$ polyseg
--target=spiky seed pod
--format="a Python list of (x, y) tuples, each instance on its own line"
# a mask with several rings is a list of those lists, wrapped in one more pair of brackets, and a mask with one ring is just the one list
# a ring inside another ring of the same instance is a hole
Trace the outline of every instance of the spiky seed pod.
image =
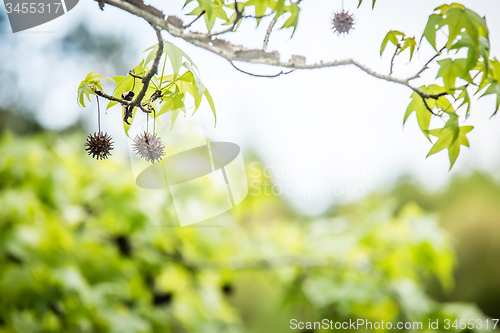
[(113, 150), (113, 141), (111, 141), (111, 137), (106, 133), (99, 132), (101, 133), (96, 133), (92, 134), (87, 137), (87, 141), (85, 145), (88, 147), (84, 150), (88, 151), (88, 155), (92, 155), (93, 158), (101, 159), (106, 159), (111, 156), (110, 151)]
[(135, 137), (134, 142), (132, 146), (136, 154), (143, 158), (148, 162), (160, 161), (165, 153), (165, 147), (160, 138), (155, 134), (144, 132), (145, 133), (139, 134)]
[(354, 22), (354, 18), (353, 15), (349, 14), (348, 12), (342, 11), (341, 12), (335, 13), (333, 19), (333, 26), (334, 32), (337, 32), (337, 34), (349, 33), (350, 30), (353, 29)]

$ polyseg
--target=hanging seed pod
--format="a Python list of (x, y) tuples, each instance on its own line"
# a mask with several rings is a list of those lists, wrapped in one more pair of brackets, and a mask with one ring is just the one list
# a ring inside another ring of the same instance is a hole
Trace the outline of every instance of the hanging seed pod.
[(354, 21), (354, 16), (343, 10), (340, 12), (335, 13), (332, 21), (333, 25), (332, 29), (338, 34), (344, 34), (344, 33), (348, 34), (351, 29), (353, 29)]
[(165, 147), (156, 133), (153, 134), (145, 132), (137, 135), (134, 139), (133, 148), (136, 154), (143, 158), (148, 162), (160, 161), (165, 153)]
[(93, 158), (101, 159), (106, 159), (111, 156), (110, 152), (113, 148), (113, 142), (108, 134), (100, 132), (101, 133), (96, 133), (92, 134), (87, 137), (87, 141), (85, 145), (88, 147), (84, 150), (88, 151), (88, 155), (92, 155)]
[(111, 156), (110, 151), (113, 150), (113, 142), (108, 134), (101, 131), (100, 120), (100, 108), (98, 96), (96, 94), (96, 99), (98, 115), (98, 128), (100, 132), (88, 135), (85, 145), (87, 148), (84, 149), (88, 152), (89, 157), (91, 154), (93, 158), (101, 159), (106, 159)]

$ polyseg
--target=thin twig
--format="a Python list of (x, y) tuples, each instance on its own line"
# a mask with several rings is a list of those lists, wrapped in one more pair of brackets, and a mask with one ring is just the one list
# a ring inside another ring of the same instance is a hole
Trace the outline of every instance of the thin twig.
[(439, 50), (432, 58), (430, 58), (420, 71), (416, 74), (408, 79), (408, 81), (410, 81), (419, 78), (422, 73), (426, 70), (428, 69), (429, 64), (439, 56), (445, 50), (446, 46), (445, 46)]
[(112, 101), (114, 101), (123, 104), (128, 105), (132, 102), (128, 101), (124, 100), (125, 99), (115, 97), (111, 95), (109, 95), (101, 91), (97, 90), (95, 90), (94, 93), (99, 96), (109, 100)]
[(433, 115), (437, 116), (437, 115), (429, 106), (426, 101), (426, 98), (420, 94), (418, 95), (420, 95), (422, 99), (424, 104), (426, 107)]
[(277, 14), (271, 21), (266, 32), (266, 33), (262, 49), (264, 51), (266, 51), (268, 44), (270, 35), (272, 31), (272, 30), (276, 23), (278, 18)]
[(183, 29), (187, 29), (187, 28), (191, 27), (192, 23), (193, 24), (207, 12), (205, 10), (201, 10), (203, 11), (192, 21), (188, 24), (183, 27)]
[(392, 75), (393, 71), (394, 61), (398, 51), (400, 48), (401, 47), (399, 43), (398, 43), (396, 47), (395, 51), (392, 57), (390, 65), (390, 70), (389, 75)]
[(439, 98), (448, 94), (447, 92), (443, 92), (438, 94), (430, 94), (422, 92), (419, 90), (417, 91), (416, 91), (421, 97), (425, 106), (433, 115), (438, 116), (429, 106), (427, 103), (426, 99), (433, 99), (438, 100)]
[(236, 26), (238, 23), (243, 17), (243, 11), (240, 11), (238, 8), (238, 4), (237, 0), (234, 1), (235, 11), (236, 15), (235, 20), (232, 25), (228, 28), (219, 32), (206, 34), (210, 37), (211, 37), (227, 33), (233, 31)]
[(245, 71), (241, 69), (234, 65), (235, 64), (231, 61), (230, 60), (231, 65), (237, 70), (245, 74), (247, 74), (256, 77), (263, 77), (272, 78), (277, 77), (281, 75), (284, 75), (292, 73), (295, 70), (293, 69), (287, 72), (282, 71), (276, 74), (268, 75), (255, 74), (250, 72)]
[(135, 78), (141, 79), (141, 81), (144, 77), (140, 75), (135, 74), (134, 71), (135, 70), (130, 70), (129, 72), (129, 76), (130, 75)]
[(157, 99), (161, 97), (162, 97), (162, 91), (160, 90), (156, 90), (144, 104), (143, 102), (143, 106), (150, 105)]
[(260, 19), (265, 18), (271, 16), (275, 14), (275, 12), (272, 12), (270, 13), (258, 16), (252, 15), (247, 15), (241, 17), (243, 18), (249, 18)]
[(96, 94), (96, 100), (98, 112), (98, 128), (99, 134), (101, 133), (100, 116), (100, 106), (98, 97)]

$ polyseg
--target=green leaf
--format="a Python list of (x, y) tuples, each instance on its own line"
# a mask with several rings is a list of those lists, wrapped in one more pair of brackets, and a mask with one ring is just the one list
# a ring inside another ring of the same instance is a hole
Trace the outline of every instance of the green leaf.
[[(269, 8), (269, 1), (265, 0), (251, 0), (247, 2), (246, 2), (245, 6), (254, 6), (255, 8), (255, 16), (257, 17), (261, 17), (265, 15), (267, 8)], [(261, 20), (260, 18), (257, 18), (257, 25), (259, 25)]]
[(151, 50), (148, 54), (144, 62), (144, 66), (147, 66), (155, 57), (158, 50), (158, 46), (157, 44), (145, 50), (145, 52), (149, 50)]
[(276, 12), (277, 18), (285, 12), (285, 0), (279, 0), (277, 1), (276, 1), (274, 9)]
[[(206, 11), (206, 16), (204, 17), (209, 17), (207, 18), (211, 19), (213, 13), (214, 3), (212, 0), (200, 0), (199, 2), (203, 9), (204, 10)], [(209, 30), (210, 32), (210, 29)]]
[[(205, 90), (206, 88), (199, 76), (194, 69), (189, 63), (184, 63), (183, 65), (190, 71), (185, 74), (191, 73), (192, 76), (194, 81), (195, 82), (191, 81), (192, 82), (195, 84), (197, 93), (195, 97), (201, 96)], [(181, 79), (184, 75), (180, 78), (178, 79)]]
[(456, 79), (459, 78), (464, 80), (470, 83), (473, 83), (472, 79), (469, 72), (467, 68), (467, 59), (457, 59), (453, 60), (448, 58), (438, 61), (440, 68), (437, 75), (437, 78), (442, 77), (445, 87), (448, 92), (453, 93), (455, 89)]
[(185, 95), (186, 92), (190, 94), (191, 96), (196, 97), (197, 93), (195, 87), (192, 83), (186, 81), (180, 80), (179, 80), (175, 82), (175, 84), (179, 89), (179, 91)]
[(205, 89), (204, 93), (205, 97), (207, 100), (209, 104), (211, 109), (214, 116), (215, 122), (215, 126), (217, 122), (216, 112), (214, 102), (211, 95), (210, 94), (208, 90), (209, 89)]
[(416, 112), (417, 120), (420, 128), (426, 137), (430, 140), (430, 138), (427, 132), (428, 131), (432, 114), (426, 107), (421, 97), (417, 92), (413, 92), (411, 96), (412, 100), (408, 106), (405, 114), (403, 124), (407, 121), (408, 117), (414, 112)]
[(195, 0), (186, 0), (182, 8), (184, 9), (187, 5), (193, 1)]
[[(226, 22), (225, 23), (229, 22), (229, 17), (228, 19), (227, 14), (225, 11), (222, 7), (222, 2), (220, 3), (215, 3), (210, 0), (206, 0), (211, 3), (210, 12), (207, 10), (205, 15), (204, 16), (205, 23), (208, 31), (210, 32), (212, 29), (215, 23), (217, 18), (221, 19)], [(194, 11), (189, 14), (190, 15), (195, 15)], [(204, 3), (203, 7), (204, 9), (206, 5)], [(201, 14), (201, 10), (200, 9), (200, 13), (196, 14), (197, 15)]]
[[(84, 100), (85, 96), (90, 102), (90, 94), (95, 95), (94, 90), (103, 90), (102, 85), (100, 81), (102, 78), (101, 76), (91, 71), (80, 84), (77, 91), (77, 101), (80, 106), (85, 107)], [(108, 77), (104, 79), (109, 79)]]
[(462, 33), (458, 41), (452, 45), (451, 50), (455, 49), (457, 51), (463, 48), (468, 48), (467, 63), (467, 69), (471, 70), (475, 68), (478, 62), (480, 55), (483, 59), (484, 65), (485, 65), (484, 70), (486, 76), (489, 68), (489, 61), (486, 60), (489, 59), (489, 48), (490, 50), (489, 40), (483, 36), (479, 36), (479, 52), (475, 47), (469, 35), (465, 33)]
[(405, 49), (410, 48), (410, 60), (411, 62), (414, 52), (417, 42), (416, 44), (415, 36), (410, 38), (405, 38), (401, 41), (404, 42), (403, 45), (398, 53), (398, 54), (402, 53)]
[(435, 40), (436, 38), (436, 32), (441, 28), (443, 24), (443, 17), (437, 14), (433, 14), (429, 16), (429, 19), (425, 28), (420, 43), (424, 37), (426, 38), (433, 48), (437, 51)]
[[(133, 86), (134, 82), (134, 78), (132, 76), (129, 75), (125, 76), (116, 76), (112, 78), (118, 83), (113, 92), (113, 96), (119, 98), (120, 98), (123, 93), (131, 90)], [(142, 83), (138, 80), (136, 78), (136, 83), (134, 88), (134, 92), (138, 91), (142, 87)], [(110, 101), (107, 106), (106, 109), (108, 109), (112, 107), (117, 104), (119, 103), (115, 101)]]
[(459, 108), (466, 104), (467, 104), (466, 119), (469, 117), (470, 113), (470, 103), (471, 103), (469, 94), (467, 90), (467, 86), (463, 86), (458, 88), (457, 89), (461, 91), (461, 92), (457, 98), (457, 101), (461, 99), (463, 99), (462, 103), (459, 106)]
[(171, 43), (169, 42), (164, 42), (164, 53), (167, 54), (172, 66), (173, 71), (174, 79), (176, 78), (179, 72), (182, 62), (183, 52), (177, 47)]
[(175, 110), (170, 110), (171, 120), (171, 124), (170, 129), (172, 129), (175, 123), (177, 118), (178, 118), (179, 112), (179, 110), (177, 109), (173, 109)]
[[(178, 74), (180, 67), (182, 63), (182, 57), (189, 61), (190, 64), (197, 69), (196, 65), (193, 61), (183, 50), (179, 48), (171, 42), (166, 41), (164, 42), (163, 53), (169, 57), (175, 76)], [(156, 53), (158, 49), (158, 45), (153, 45), (145, 50), (144, 52), (151, 50), (151, 51), (146, 58), (142, 63), (144, 68), (146, 66), (155, 58)]]
[[(482, 74), (481, 81), (475, 94), (476, 95), (483, 89), (489, 85), (494, 81), (500, 81), (500, 62), (496, 59), (491, 60), (486, 61), (478, 62), (473, 69), (478, 71), (475, 77)], [(486, 65), (489, 69), (486, 74)]]
[[(443, 20), (443, 25), (448, 25), (449, 31), (448, 41), (446, 46), (449, 50), (456, 39), (462, 32), (462, 28), (469, 35), (473, 44), (478, 51), (479, 49), (479, 36), (482, 35), (486, 37), (488, 36), (488, 31), (485, 19), (481, 17), (476, 13), (458, 4), (453, 4), (445, 10), (442, 10)], [(444, 7), (442, 6), (438, 8)]]
[(202, 7), (198, 6), (200, 7), (197, 7), (189, 13), (185, 15), (192, 15), (196, 16), (200, 15), (203, 11)]
[(293, 29), (292, 36), (293, 36), (296, 30), (298, 23), (300, 8), (297, 4), (293, 3), (289, 6), (287, 6), (287, 8), (291, 14), (291, 15), (283, 25), (280, 29), (286, 28), (293, 27)]
[(88, 97), (87, 98), (90, 102), (90, 98), (89, 95), (94, 93), (93, 92), (91, 89), (91, 84), (85, 81), (82, 81), (79, 86), (78, 88), (77, 97), (78, 104), (83, 107), (85, 107), (84, 101), (84, 97)]
[(195, 103), (194, 110), (192, 115), (194, 115), (198, 109), (201, 104), (203, 96), (204, 95), (200, 95), (200, 96), (195, 97)]
[[(416, 113), (418, 123), (421, 130), (426, 137), (430, 140), (430, 138), (427, 131), (428, 131), (432, 114), (427, 108), (424, 103), (422, 98), (417, 92), (413, 92), (411, 96), (411, 101), (407, 108), (404, 118), (403, 124), (407, 122), (408, 117), (414, 112)], [(452, 110), (452, 106), (450, 101), (444, 96), (440, 96), (437, 100), (433, 99), (427, 99), (427, 104), (431, 109), (446, 110)], [(443, 87), (435, 85), (431, 85), (429, 86), (422, 86), (418, 89), (426, 93), (433, 94), (438, 94), (446, 91)]]
[(161, 99), (164, 103), (159, 112), (157, 113), (157, 117), (169, 111), (171, 112), (171, 124), (170, 129), (172, 129), (178, 116), (180, 111), (186, 113), (184, 102), (183, 103), (184, 94), (177, 93), (173, 96), (163, 97)]
[(134, 73), (138, 75), (144, 75), (145, 73), (145, 68), (147, 64), (146, 64), (144, 60), (142, 60), (140, 64), (135, 67), (134, 68)]
[(229, 21), (229, 19), (226, 12), (225, 11), (221, 6), (216, 6), (218, 7), (214, 7), (214, 15), (218, 18), (227, 22)]
[(469, 147), (469, 143), (466, 136), (473, 128), (473, 126), (464, 126), (458, 127), (458, 131), (454, 131), (453, 128), (445, 126), (444, 128), (431, 130), (427, 132), (432, 136), (438, 137), (438, 141), (434, 144), (429, 153), (427, 157), (432, 155), (443, 150), (444, 149), (448, 149), (449, 158), (450, 162), (450, 166), (449, 170), (451, 170), (460, 152), (460, 146), (464, 146)]
[(384, 38), (382, 44), (381, 43), (380, 55), (382, 55), (389, 41), (395, 45), (396, 47), (399, 43), (399, 41), (397, 36), (401, 36), (404, 37), (404, 33), (394, 30), (392, 30), (388, 32)]
[[(128, 119), (128, 120), (130, 124), (129, 126), (126, 122), (122, 121), (124, 128), (125, 134), (130, 138), (128, 134), (128, 132), (135, 117), (136, 111), (137, 108), (134, 107), (132, 111), (132, 117)], [(122, 119), (124, 118), (125, 110), (124, 106), (123, 108), (122, 106)]]
[[(372, 0), (372, 9), (373, 9), (376, 3), (376, 0)], [(357, 7), (359, 8), (363, 1), (364, 0), (359, 0), (358, 6)]]
[(497, 95), (496, 102), (496, 106), (495, 110), (493, 114), (494, 115), (498, 112), (500, 105), (500, 86), (499, 81), (495, 80), (492, 81), (492, 82), (485, 92), (481, 97), (492, 94), (496, 94)]

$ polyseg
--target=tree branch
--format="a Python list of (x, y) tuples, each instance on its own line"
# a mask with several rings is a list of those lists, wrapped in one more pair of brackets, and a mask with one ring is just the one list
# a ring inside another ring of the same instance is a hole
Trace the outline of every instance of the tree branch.
[[(277, 51), (269, 52), (257, 49), (249, 49), (243, 46), (234, 44), (225, 40), (213, 37), (233, 30), (236, 25), (243, 16), (236, 5), (235, 8), (238, 14), (235, 21), (230, 28), (217, 33), (206, 33), (188, 32), (184, 31), (184, 26), (181, 20), (174, 16), (170, 16), (165, 19), (165, 15), (160, 11), (152, 6), (146, 5), (140, 0), (94, 0), (98, 2), (102, 1), (110, 5), (114, 6), (146, 20), (154, 27), (160, 40), (161, 36), (158, 29), (166, 30), (171, 35), (182, 39), (195, 46), (202, 48), (228, 60), (229, 62), (238, 61), (256, 64), (270, 65), (276, 67), (295, 69), (315, 69), (351, 65), (355, 66), (371, 76), (376, 78), (406, 86), (416, 92), (425, 99), (430, 98), (436, 99), (447, 94), (445, 93), (434, 95), (426, 93), (411, 85), (409, 81), (417, 78), (440, 53), (443, 49), (438, 54), (431, 58), (421, 71), (412, 77), (405, 79), (396, 78), (391, 75), (380, 74), (353, 59), (347, 59), (316, 63), (312, 64), (306, 64), (305, 57), (299, 56), (293, 56), (287, 62), (280, 60), (280, 55)], [(133, 102), (135, 106), (139, 106), (136, 101), (142, 100), (143, 94), (140, 93)], [(251, 75), (251, 73), (240, 70), (245, 73)], [(159, 61), (158, 57), (155, 61), (155, 64)], [(263, 76), (266, 77), (276, 77), (274, 76)], [(145, 94), (145, 88), (146, 84), (143, 88)]]
[(158, 42), (158, 47), (153, 64), (151, 68), (142, 79), (143, 86), (135, 98), (130, 104), (130, 106), (139, 106), (147, 91), (151, 78), (157, 73), (160, 59), (162, 55), (163, 51), (163, 40), (161, 34), (161, 30), (155, 27), (155, 31), (157, 36)]
[[(139, 78), (143, 84), (142, 88), (132, 101), (128, 101), (122, 98), (117, 98), (98, 90), (94, 91), (97, 95), (112, 101), (115, 101), (120, 103), (124, 109), (123, 115), (124, 113), (123, 121), (130, 125), (127, 119), (132, 117), (133, 109), (138, 106), (144, 113), (150, 113), (151, 110), (146, 109), (142, 103), (148, 88), (151, 79), (158, 71), (159, 62), (163, 52), (163, 40), (161, 34), (161, 29), (152, 24), (156, 33), (158, 41), (158, 48), (151, 69), (144, 76), (136, 75), (132, 69), (128, 74), (135, 78)], [(157, 98), (162, 94), (157, 91), (153, 94), (152, 98), (146, 104), (151, 104), (151, 101)]]

